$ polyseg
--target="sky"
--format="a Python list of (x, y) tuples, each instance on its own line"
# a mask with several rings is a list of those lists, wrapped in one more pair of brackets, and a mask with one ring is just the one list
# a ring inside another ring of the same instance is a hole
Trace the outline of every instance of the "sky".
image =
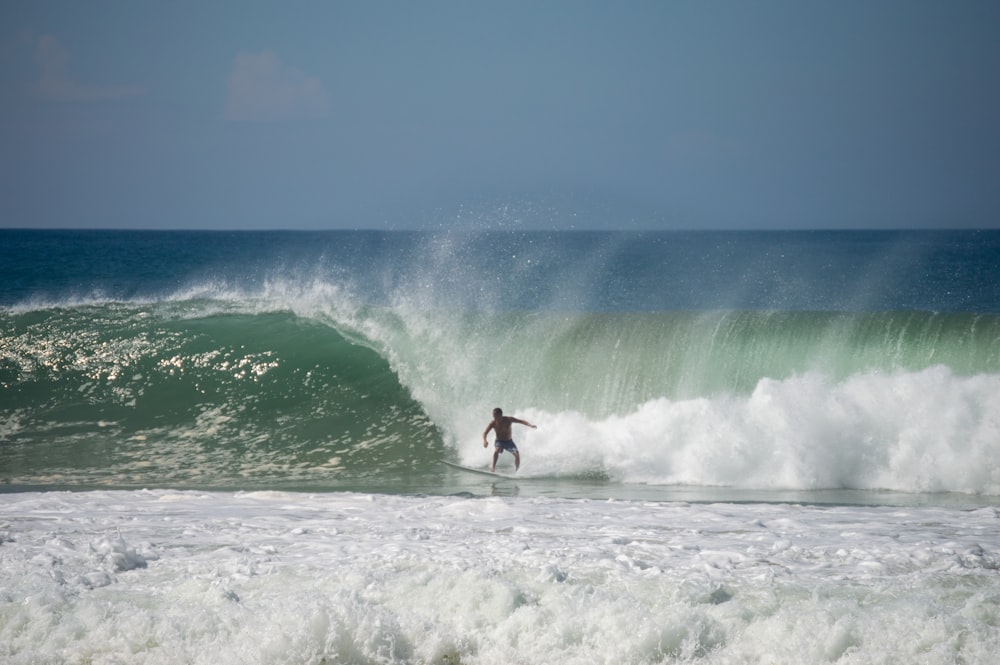
[(370, 228), (739, 229), (1000, 228), (1000, 2), (900, 0), (622, 1), (555, 0), (297, 1), (5, 0), (0, 7), (0, 228), (311, 229)]

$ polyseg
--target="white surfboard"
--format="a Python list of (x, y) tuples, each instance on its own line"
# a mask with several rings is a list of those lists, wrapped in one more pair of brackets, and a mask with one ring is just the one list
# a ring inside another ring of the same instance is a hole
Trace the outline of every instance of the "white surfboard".
[(517, 479), (516, 476), (500, 472), (492, 472), (488, 469), (484, 468), (475, 468), (465, 466), (445, 460), (441, 460), (442, 463), (450, 467), (460, 470), (481, 475), (511, 480)]

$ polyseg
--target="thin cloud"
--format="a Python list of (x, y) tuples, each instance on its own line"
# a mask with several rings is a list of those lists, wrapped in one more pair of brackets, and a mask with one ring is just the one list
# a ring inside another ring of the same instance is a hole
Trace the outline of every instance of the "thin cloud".
[(70, 74), (68, 66), (72, 55), (55, 36), (46, 34), (39, 38), (35, 47), (35, 59), (39, 72), (39, 79), (35, 86), (36, 93), (44, 99), (52, 101), (71, 102), (81, 102), (124, 99), (142, 94), (142, 89), (134, 86), (107, 86), (93, 85), (77, 81)]
[(264, 121), (290, 118), (321, 117), (328, 115), (330, 106), (329, 97), (322, 83), (318, 78), (309, 76), (296, 68), (285, 65), (273, 51), (264, 51), (258, 54), (240, 52), (236, 57), (233, 70), (228, 81), (228, 93), (225, 110), (225, 118), (232, 120), (247, 120)]

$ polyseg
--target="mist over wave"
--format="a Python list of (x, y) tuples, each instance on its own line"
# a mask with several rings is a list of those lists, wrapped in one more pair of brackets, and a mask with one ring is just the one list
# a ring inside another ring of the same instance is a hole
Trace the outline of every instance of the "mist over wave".
[(1000, 359), (997, 354), (1000, 320), (960, 315), (766, 313), (744, 312), (601, 315), (575, 314), (429, 312), (424, 309), (406, 314), (394, 309), (390, 328), (369, 327), (405, 386), (440, 427), (463, 461), (472, 465), (482, 456), (478, 438), (494, 403), (541, 426), (538, 431), (522, 430), (517, 435), (532, 457), (522, 474), (596, 475), (627, 482), (731, 486), (751, 488), (878, 488), (917, 492), (953, 491), (994, 494), (1000, 492), (1000, 472), (994, 462), (1000, 452), (1000, 423), (989, 414), (1000, 413)]
[[(43, 459), (59, 459), (38, 481), (179, 484), (304, 481), (428, 468), (429, 458), (453, 453), (468, 464), (483, 459), (478, 437), (495, 403), (542, 426), (516, 433), (530, 460), (522, 472), (529, 475), (597, 475), (614, 481), (769, 488), (881, 488), (908, 491), (1000, 492), (995, 466), (1000, 430), (988, 414), (1000, 413), (1000, 377), (994, 345), (997, 321), (928, 314), (918, 327), (909, 314), (896, 323), (853, 322), (807, 313), (570, 314), (347, 307), (331, 285), (315, 284), (291, 297), (292, 284), (272, 285), (257, 298), (174, 299), (153, 305), (105, 304), (8, 314), (8, 327), (21, 332), (5, 336), (4, 384), (12, 398), (6, 404), (7, 474), (38, 473), (40, 441), (45, 441)], [(796, 333), (788, 329), (819, 330), (825, 326), (875, 332), (845, 335)]]
[[(827, 265), (802, 255), (802, 237), (755, 252), (724, 238), (546, 235), (469, 237), (360, 234), (317, 245), (312, 237), (268, 245), (257, 237), (232, 259), (178, 269), (165, 264), (135, 285), (119, 272), (92, 278), (89, 292), (52, 285), (19, 285), (19, 299), (0, 310), (4, 404), (0, 438), (5, 480), (16, 483), (234, 487), (289, 486), (433, 473), (439, 456), (482, 464), (481, 433), (494, 405), (538, 423), (539, 429), (514, 432), (525, 454), (524, 475), (602, 477), (615, 482), (769, 488), (877, 488), (904, 491), (1000, 494), (1000, 400), (1000, 320), (990, 304), (969, 306), (968, 288), (938, 311), (911, 305), (941, 303), (942, 284), (901, 279), (897, 268), (930, 251), (916, 243), (871, 255), (858, 274), (885, 277), (882, 290), (843, 278), (845, 267), (860, 265), (847, 250)], [(702, 262), (677, 268), (671, 243), (702, 250)], [(962, 279), (938, 270), (949, 289)], [(905, 274), (928, 274), (926, 260)], [(795, 265), (781, 267), (785, 250)]]

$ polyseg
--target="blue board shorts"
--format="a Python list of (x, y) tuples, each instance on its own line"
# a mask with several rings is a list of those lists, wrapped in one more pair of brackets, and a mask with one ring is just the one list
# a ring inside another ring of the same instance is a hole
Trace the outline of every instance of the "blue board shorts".
[(500, 441), (502, 440), (495, 440), (495, 448), (514, 453), (519, 452), (515, 444), (512, 440)]

